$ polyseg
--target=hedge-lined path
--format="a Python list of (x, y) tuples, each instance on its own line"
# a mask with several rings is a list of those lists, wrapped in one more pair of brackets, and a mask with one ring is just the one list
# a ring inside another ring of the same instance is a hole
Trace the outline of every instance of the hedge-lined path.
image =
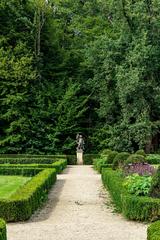
[[(49, 200), (40, 212), (39, 210), (28, 222), (8, 224), (8, 240), (83, 240), (146, 240), (146, 232), (147, 226), (142, 224), (125, 220), (122, 216), (114, 213), (112, 208), (109, 203), (109, 197), (105, 190), (103, 190), (100, 176), (93, 170), (91, 166), (69, 166), (62, 175), (58, 175), (58, 179), (49, 196)], [(106, 205), (106, 198), (108, 202)]]

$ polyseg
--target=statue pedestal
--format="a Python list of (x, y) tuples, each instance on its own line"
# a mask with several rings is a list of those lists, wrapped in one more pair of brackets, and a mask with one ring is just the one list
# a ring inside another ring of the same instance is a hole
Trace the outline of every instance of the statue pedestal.
[(79, 165), (83, 165), (83, 150), (77, 150), (77, 164)]

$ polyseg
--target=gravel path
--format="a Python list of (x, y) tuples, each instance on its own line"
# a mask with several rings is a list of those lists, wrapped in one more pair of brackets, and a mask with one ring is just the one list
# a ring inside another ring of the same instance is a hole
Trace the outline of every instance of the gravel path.
[(8, 224), (8, 240), (82, 240), (146, 240), (146, 230), (147, 226), (142, 224), (125, 220), (122, 216), (114, 213), (109, 201), (109, 197), (104, 189), (103, 189), (100, 177), (96, 172), (94, 172), (91, 166), (70, 166), (65, 170), (63, 174), (59, 175), (57, 182), (51, 191), (49, 196), (49, 200), (43, 208), (34, 214), (32, 218), (28, 222), (20, 223)]

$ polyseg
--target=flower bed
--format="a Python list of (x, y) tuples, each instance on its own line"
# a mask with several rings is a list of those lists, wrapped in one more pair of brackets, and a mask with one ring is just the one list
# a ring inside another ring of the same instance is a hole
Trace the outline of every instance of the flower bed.
[(124, 181), (124, 177), (118, 171), (114, 171), (110, 169), (103, 169), (102, 172), (102, 179), (104, 186), (108, 188), (118, 211), (123, 213), (125, 217), (132, 220), (145, 221), (152, 221), (156, 220), (160, 218), (160, 199), (148, 197), (138, 196), (127, 193), (126, 189), (123, 185)]

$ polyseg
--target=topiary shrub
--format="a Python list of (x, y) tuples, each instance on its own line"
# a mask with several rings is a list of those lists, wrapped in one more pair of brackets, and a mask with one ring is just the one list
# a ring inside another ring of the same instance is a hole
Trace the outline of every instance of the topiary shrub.
[(105, 149), (101, 151), (100, 154), (103, 155), (108, 155), (113, 151), (109, 149)]
[(149, 192), (149, 196), (153, 197), (154, 198), (160, 198), (160, 167), (159, 167), (156, 173), (153, 178), (151, 187)]
[(126, 165), (133, 163), (145, 163), (146, 161), (144, 156), (136, 154), (131, 154), (126, 161)]
[(113, 151), (109, 154), (108, 154), (106, 163), (111, 164), (112, 164), (114, 159), (118, 153), (117, 151)]
[(112, 169), (114, 170), (118, 168), (119, 166), (123, 166), (125, 161), (127, 160), (130, 155), (129, 153), (125, 152), (120, 152), (122, 153), (118, 153), (115, 157), (113, 161)]
[(143, 149), (136, 151), (135, 155), (136, 154), (141, 155), (145, 157), (146, 157), (146, 154), (144, 150)]

